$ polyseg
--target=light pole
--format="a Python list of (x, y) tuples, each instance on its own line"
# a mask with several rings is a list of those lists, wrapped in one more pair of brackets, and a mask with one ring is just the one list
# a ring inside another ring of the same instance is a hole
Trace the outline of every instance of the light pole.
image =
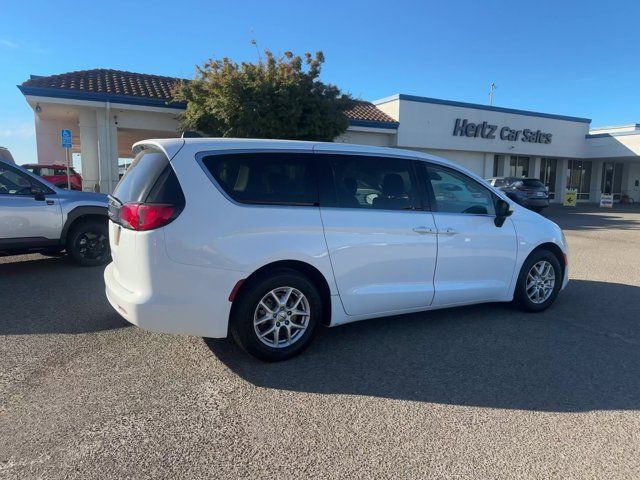
[(497, 87), (497, 86), (493, 81), (490, 85), (489, 100), (489, 105), (492, 106), (493, 104), (493, 100), (494, 92)]

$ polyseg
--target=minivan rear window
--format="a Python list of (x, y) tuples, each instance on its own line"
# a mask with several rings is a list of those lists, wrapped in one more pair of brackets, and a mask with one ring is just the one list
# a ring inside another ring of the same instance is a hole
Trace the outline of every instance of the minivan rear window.
[(227, 195), (239, 203), (282, 205), (307, 206), (318, 205), (318, 192), (317, 177), (313, 154), (257, 152), (225, 155), (211, 155), (203, 158), (202, 162)]
[(137, 155), (111, 195), (122, 203), (133, 202), (144, 202), (147, 196), (154, 186), (159, 176), (169, 164), (169, 160), (164, 153), (154, 150), (144, 150)]
[(535, 179), (523, 179), (522, 182), (523, 186), (530, 188), (545, 188), (545, 186), (543, 182), (539, 180)]
[(496, 179), (494, 182), (494, 187), (501, 187), (505, 185), (507, 183), (505, 179)]

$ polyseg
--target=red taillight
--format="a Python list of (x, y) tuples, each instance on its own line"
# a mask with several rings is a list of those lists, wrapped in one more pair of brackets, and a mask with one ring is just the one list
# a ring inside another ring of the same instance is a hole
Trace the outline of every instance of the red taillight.
[(173, 205), (159, 204), (127, 203), (120, 208), (119, 216), (120, 220), (125, 227), (135, 230), (149, 230), (163, 226), (170, 222), (174, 215), (175, 209)]

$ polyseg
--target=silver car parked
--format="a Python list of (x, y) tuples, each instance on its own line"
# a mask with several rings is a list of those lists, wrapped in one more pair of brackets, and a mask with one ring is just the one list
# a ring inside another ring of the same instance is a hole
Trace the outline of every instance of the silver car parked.
[(14, 164), (0, 159), (0, 256), (38, 252), (48, 254), (57, 254), (65, 251), (79, 264), (85, 266), (94, 266), (106, 264), (110, 259), (107, 222), (108, 218), (108, 209), (107, 196), (103, 194), (67, 190), (58, 188), (41, 178)]

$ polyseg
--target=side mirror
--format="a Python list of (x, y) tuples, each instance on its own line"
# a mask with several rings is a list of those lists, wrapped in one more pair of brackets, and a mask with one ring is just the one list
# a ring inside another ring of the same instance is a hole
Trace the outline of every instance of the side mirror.
[(45, 201), (45, 196), (44, 192), (37, 190), (33, 190), (32, 192), (36, 201)]
[(504, 200), (498, 199), (496, 203), (496, 216), (494, 220), (494, 224), (498, 227), (502, 227), (507, 217), (513, 213), (510, 209), (510, 204)]

